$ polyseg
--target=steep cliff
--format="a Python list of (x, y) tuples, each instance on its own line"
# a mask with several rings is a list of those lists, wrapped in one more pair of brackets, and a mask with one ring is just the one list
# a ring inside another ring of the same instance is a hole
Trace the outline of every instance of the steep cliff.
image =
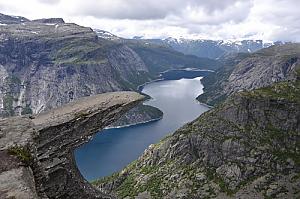
[(105, 194), (94, 189), (81, 175), (76, 166), (73, 154), (73, 149), (86, 142), (97, 132), (118, 119), (122, 114), (140, 102), (144, 98), (140, 95), (132, 92), (113, 92), (84, 98), (65, 105), (61, 107), (42, 114), (29, 117), (23, 116), (13, 117), (0, 120), (0, 156), (1, 160), (0, 165), (0, 198), (18, 198), (22, 199), (49, 198), (113, 198)]
[(128, 47), (99, 39), (91, 29), (72, 24), (58, 23), (54, 24), (35, 22), (28, 22), (24, 23), (8, 25), (0, 27), (1, 36), (0, 43), (0, 69), (1, 73), (0, 90), (0, 99), (1, 115), (5, 116), (18, 115), (28, 113), (39, 113), (45, 110), (53, 108), (69, 102), (80, 97), (87, 96), (110, 91), (125, 90), (136, 88), (136, 86), (149, 80), (148, 70), (143, 62), (135, 52)]
[(200, 95), (197, 99), (202, 102), (213, 105), (223, 101), (233, 93), (244, 90), (251, 90), (271, 85), (271, 84), (289, 79), (293, 81), (296, 77), (296, 70), (298, 70), (300, 66), (300, 44), (287, 44), (283, 45), (277, 45), (264, 49), (252, 54), (241, 54), (222, 57), (223, 66), (214, 73), (206, 77), (201, 81), (204, 85), (204, 94)]
[(203, 114), (197, 119), (178, 130), (172, 135), (149, 147), (140, 158), (118, 173), (95, 182), (94, 185), (104, 192), (112, 194), (121, 198), (129, 197), (146, 198), (296, 198), (300, 197), (300, 127), (299, 123), (300, 113), (300, 83), (299, 79), (295, 81), (286, 81), (256, 90), (234, 94), (226, 102)]

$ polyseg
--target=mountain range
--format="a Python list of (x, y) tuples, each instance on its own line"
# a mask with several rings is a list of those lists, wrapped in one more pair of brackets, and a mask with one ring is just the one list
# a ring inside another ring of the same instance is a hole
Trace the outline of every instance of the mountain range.
[[(269, 47), (273, 45), (281, 45), (287, 42), (281, 42), (283, 41), (270, 42), (266, 42), (262, 40), (219, 40), (197, 39), (173, 38), (171, 37), (160, 39), (144, 39), (141, 37), (135, 36), (132, 40), (141, 42), (145, 44), (145, 45), (156, 44), (171, 48), (179, 52), (181, 52), (187, 55), (194, 55), (200, 57), (204, 57), (213, 59), (217, 59), (225, 55), (232, 53), (252, 53), (261, 49)], [(126, 40), (113, 34), (107, 31), (101, 30), (96, 29), (98, 36), (106, 39), (113, 40)]]

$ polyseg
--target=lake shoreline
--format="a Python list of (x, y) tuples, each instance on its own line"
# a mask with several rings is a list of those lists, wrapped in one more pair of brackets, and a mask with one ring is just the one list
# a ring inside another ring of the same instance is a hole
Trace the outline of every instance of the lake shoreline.
[[(146, 96), (145, 102), (149, 100), (153, 99), (152, 96), (146, 94), (142, 92), (143, 88), (147, 85), (153, 83), (163, 81), (173, 80), (177, 80), (187, 78), (185, 79), (190, 79), (197, 78), (195, 77), (191, 78), (181, 77), (182, 78), (169, 79), (165, 77), (163, 77), (164, 75), (170, 72), (179, 72), (177, 71), (183, 72), (181, 71), (188, 72), (207, 72), (211, 73), (216, 71), (206, 69), (190, 68), (185, 68), (183, 69), (169, 69), (165, 71), (159, 73), (159, 78), (146, 82), (145, 83), (138, 86), (137, 89), (140, 93), (141, 94)], [(150, 120), (146, 120), (142, 122), (134, 123), (126, 125), (119, 126), (113, 127), (107, 127), (110, 128), (119, 128), (131, 126), (140, 124), (144, 124), (150, 122), (161, 120), (164, 117), (158, 117)], [(213, 108), (213, 106), (210, 106), (206, 104), (200, 102), (195, 98), (196, 101), (200, 104), (209, 108)], [(200, 80), (205, 76), (198, 75), (197, 77), (202, 77)], [(158, 109), (160, 110), (159, 107)], [(156, 106), (155, 108), (157, 108)]]
[[(149, 120), (145, 120), (141, 122), (132, 123), (124, 125), (116, 126), (112, 126), (106, 127), (103, 129), (113, 129), (124, 128), (142, 124), (145, 124), (157, 121), (162, 119), (163, 117), (163, 115)], [(141, 89), (140, 93), (144, 95), (148, 98), (143, 101), (146, 102), (154, 98), (151, 97), (153, 96), (150, 96), (142, 92), (142, 90), (144, 87), (145, 86), (152, 83), (163, 81), (167, 81), (170, 79), (161, 78), (159, 79), (155, 79), (151, 81), (145, 83), (138, 86), (138, 89)], [(170, 69), (160, 73), (161, 76), (164, 72), (165, 73), (172, 71), (182, 71), (193, 72), (197, 71), (204, 72), (215, 72), (211, 70), (205, 70), (194, 68), (187, 68), (185, 69)], [(210, 106), (204, 103), (199, 102), (196, 98), (195, 99), (198, 103), (211, 109), (214, 106)], [(195, 79), (193, 78), (184, 78), (184, 77), (180, 79)], [(199, 76), (200, 78), (200, 82), (203, 77), (201, 76)], [(160, 110), (161, 111), (158, 107), (154, 107)], [(195, 78), (197, 78), (196, 76)]]
[(209, 109), (209, 106), (199, 103), (195, 97), (203, 92), (203, 86), (200, 80), (202, 76), (194, 78), (183, 78), (180, 80), (157, 80), (152, 84), (148, 83), (142, 91), (152, 98), (144, 101), (144, 105), (155, 107), (163, 112), (164, 116), (144, 121), (141, 119), (139, 122), (130, 124), (113, 126), (104, 128), (101, 132), (97, 133), (89, 142), (76, 149), (75, 156), (78, 168), (87, 181), (92, 181), (110, 175), (115, 172), (120, 170), (140, 156), (149, 145), (156, 143), (185, 124), (196, 119), (200, 115)]
[(104, 130), (113, 129), (125, 128), (134, 126), (139, 125), (145, 124), (161, 120), (162, 118), (163, 120), (163, 116), (153, 119), (141, 122), (139, 122), (131, 124), (119, 126), (107, 127), (104, 128)]

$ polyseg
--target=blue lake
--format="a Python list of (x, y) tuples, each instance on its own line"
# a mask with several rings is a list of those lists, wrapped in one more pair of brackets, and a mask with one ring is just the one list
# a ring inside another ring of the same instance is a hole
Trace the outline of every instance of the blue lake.
[(91, 180), (110, 175), (115, 172), (121, 170), (127, 165), (139, 157), (150, 144), (156, 143), (167, 135), (173, 132), (180, 127), (196, 118), (201, 114), (209, 109), (208, 107), (197, 102), (195, 98), (203, 92), (203, 86), (200, 81), (200, 77), (192, 79), (169, 80), (150, 83), (144, 86), (142, 92), (151, 96), (153, 99), (143, 103), (145, 104), (154, 106), (162, 110), (164, 114), (163, 119), (158, 121), (121, 128), (107, 129), (101, 131), (94, 136), (92, 140), (75, 150), (75, 159), (78, 167), (81, 173), (87, 180)]

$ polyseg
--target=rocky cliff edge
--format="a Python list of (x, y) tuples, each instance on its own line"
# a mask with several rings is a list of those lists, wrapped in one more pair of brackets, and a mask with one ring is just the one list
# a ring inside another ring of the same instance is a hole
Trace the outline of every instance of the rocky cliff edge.
[(116, 120), (124, 113), (141, 101), (143, 97), (137, 93), (131, 92), (113, 92), (84, 98), (61, 107), (39, 115), (31, 116), (14, 117), (0, 120), (0, 198), (106, 198), (111, 198), (111, 197), (95, 190), (81, 175), (76, 166), (73, 154), (73, 149), (86, 142), (98, 131)]

